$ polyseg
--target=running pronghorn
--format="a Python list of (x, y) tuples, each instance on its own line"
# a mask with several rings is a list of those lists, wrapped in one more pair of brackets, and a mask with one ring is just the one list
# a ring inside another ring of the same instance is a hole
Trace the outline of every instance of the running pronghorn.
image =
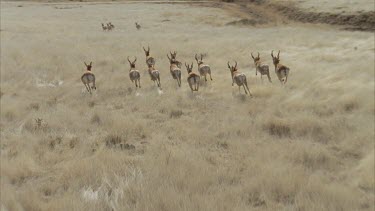
[(155, 60), (154, 58), (150, 56), (150, 48), (149, 45), (147, 51), (143, 46), (144, 53), (145, 51), (146, 58), (146, 62), (147, 66), (154, 66), (155, 64)]
[(240, 87), (243, 86), (246, 94), (249, 92), (250, 96), (252, 96), (252, 95), (248, 87), (246, 78), (245, 74), (242, 73), (238, 71), (237, 67), (237, 63), (235, 60), (235, 66), (230, 66), (229, 61), (228, 62), (228, 67), (231, 73), (232, 79), (232, 86), (233, 86), (235, 82), (237, 84), (239, 88), (239, 93), (240, 91)]
[(148, 71), (152, 81), (156, 82), (157, 86), (161, 89), (160, 74), (159, 70), (156, 70), (153, 65), (148, 65)]
[(203, 61), (203, 56), (201, 53), (200, 58), (199, 60), (197, 55), (196, 53), (195, 58), (196, 62), (197, 60), (198, 68), (201, 78), (202, 77), (204, 76), (206, 83), (207, 81), (207, 74), (211, 75), (210, 76), (211, 81), (212, 79), (211, 74), (211, 70), (209, 66), (209, 65), (204, 64)]
[(193, 62), (190, 67), (189, 65), (185, 63), (185, 64), (188, 74), (187, 80), (192, 92), (200, 90), (199, 89), (200, 76), (197, 74), (193, 72), (192, 73), (193, 67)]
[(112, 30), (113, 29), (116, 27), (110, 22), (108, 24)]
[(135, 83), (136, 87), (137, 87), (141, 88), (140, 79), (140, 74), (138, 70), (137, 71), (135, 67), (135, 63), (137, 60), (136, 56), (135, 59), (132, 63), (129, 59), (129, 57), (127, 57), (128, 60), (130, 65), (129, 76), (131, 81)]
[[(91, 89), (95, 89), (96, 90), (95, 80), (95, 76), (91, 71), (92, 65), (92, 61), (88, 66), (85, 61), (84, 63), (87, 69), (85, 73), (81, 76), (81, 80), (85, 86), (87, 90), (91, 95), (92, 93)], [(90, 83), (94, 84), (90, 87)]]
[(176, 79), (179, 87), (181, 87), (181, 72), (180, 65), (181, 63), (175, 59), (170, 58), (168, 54), (167, 53), (168, 60), (169, 58), (170, 66), (170, 72), (174, 80), (175, 79)]
[(108, 30), (108, 26), (106, 26), (102, 23), (101, 23), (103, 31), (107, 31)]
[(278, 52), (277, 57), (273, 55), (273, 51), (272, 49), (271, 54), (273, 61), (273, 63), (275, 67), (275, 71), (278, 78), (282, 84), (285, 84), (287, 81), (289, 73), (289, 68), (287, 66), (280, 64), (279, 53), (280, 55), (280, 49)]
[(257, 57), (254, 57), (252, 53), (251, 54), (252, 58), (253, 58), (256, 69), (256, 76), (258, 71), (259, 72), (261, 76), (262, 82), (263, 82), (262, 76), (265, 75), (267, 75), (269, 82), (271, 82), (272, 83), (269, 71), (269, 66), (266, 64), (262, 64), (262, 62), (260, 60), (260, 56), (259, 51)]
[(108, 23), (107, 22), (107, 27), (108, 31), (111, 31), (112, 30), (112, 26)]
[(141, 29), (141, 25), (136, 22), (135, 21), (135, 25), (138, 31), (139, 30)]

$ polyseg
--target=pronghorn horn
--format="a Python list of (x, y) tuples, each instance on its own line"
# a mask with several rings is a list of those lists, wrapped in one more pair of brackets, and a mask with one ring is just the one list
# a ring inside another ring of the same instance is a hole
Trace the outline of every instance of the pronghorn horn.
[(227, 64), (229, 69), (231, 68), (229, 61), (228, 62)]
[(193, 68), (193, 63), (192, 61), (191, 68)]
[(201, 54), (201, 60), (203, 60), (203, 54)]
[(137, 57), (135, 55), (135, 61), (134, 59), (133, 64), (137, 61)]
[(171, 60), (171, 59), (167, 53), (167, 56), (169, 60), (170, 62)]
[(148, 45), (148, 53), (150, 51), (150, 47)]
[(195, 54), (195, 58), (198, 63), (198, 61), (197, 54)]
[(280, 49), (278, 52), (277, 58), (279, 59)]
[(146, 53), (146, 50), (143, 46), (143, 49)]
[(237, 67), (237, 61), (235, 61), (235, 70)]
[(187, 69), (189, 69), (189, 65), (186, 64), (186, 61), (185, 64), (185, 65)]
[(90, 66), (92, 66), (92, 60), (90, 63)]
[(127, 59), (130, 64), (131, 64), (131, 62), (128, 55)]
[(87, 62), (84, 62), (85, 66), (89, 66), (85, 63)]
[(251, 55), (254, 60), (254, 57), (251, 51)]
[(271, 52), (271, 56), (274, 57), (273, 54), (273, 49)]
[(260, 55), (258, 51), (258, 59)]

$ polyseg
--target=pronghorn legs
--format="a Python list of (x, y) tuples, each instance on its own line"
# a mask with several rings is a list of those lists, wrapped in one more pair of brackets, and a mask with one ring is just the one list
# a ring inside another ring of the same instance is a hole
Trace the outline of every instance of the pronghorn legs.
[(91, 90), (89, 85), (87, 84), (85, 84), (85, 86), (88, 92), (91, 94)]
[(269, 73), (268, 72), (267, 76), (270, 83), (272, 83), (272, 81)]

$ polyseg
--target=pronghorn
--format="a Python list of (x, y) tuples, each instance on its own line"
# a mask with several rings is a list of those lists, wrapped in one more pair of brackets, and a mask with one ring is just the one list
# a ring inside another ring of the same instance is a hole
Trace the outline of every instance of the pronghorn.
[(137, 87), (141, 88), (140, 79), (140, 75), (139, 71), (135, 69), (135, 63), (137, 60), (136, 56), (135, 59), (132, 63), (129, 59), (129, 57), (127, 57), (128, 60), (130, 65), (129, 76), (131, 81), (135, 83), (136, 87)]
[(108, 31), (111, 31), (112, 30), (112, 26), (108, 23), (107, 22), (107, 27)]
[(260, 55), (258, 51), (258, 56), (256, 57), (255, 58), (251, 52), (252, 59), (253, 58), (256, 69), (256, 76), (258, 71), (259, 72), (261, 76), (262, 82), (263, 82), (262, 76), (265, 75), (267, 75), (269, 82), (271, 82), (272, 83), (269, 71), (269, 66), (266, 64), (262, 64), (262, 62), (260, 60)]
[(154, 66), (155, 64), (155, 60), (154, 58), (150, 56), (150, 48), (149, 45), (147, 51), (143, 46), (144, 53), (145, 51), (146, 58), (146, 62), (147, 66)]
[(275, 67), (275, 72), (278, 78), (282, 84), (285, 84), (287, 81), (289, 73), (289, 68), (286, 66), (279, 63), (280, 61), (279, 57), (280, 51), (279, 49), (277, 56), (277, 57), (273, 55), (273, 49), (271, 52), (271, 56), (273, 60), (273, 63)]
[(199, 89), (200, 76), (197, 74), (193, 72), (192, 73), (193, 66), (193, 62), (190, 67), (189, 65), (185, 63), (185, 64), (188, 74), (187, 80), (192, 92), (200, 90)]
[(103, 31), (104, 31), (108, 30), (108, 26), (106, 26), (102, 23), (101, 23)]
[[(92, 61), (88, 66), (85, 61), (84, 63), (87, 69), (85, 73), (81, 76), (81, 80), (85, 86), (87, 90), (91, 95), (92, 93), (91, 89), (95, 89), (96, 90), (95, 80), (95, 76), (91, 71), (92, 65)], [(90, 87), (90, 83), (94, 84)]]
[(160, 74), (159, 70), (156, 70), (153, 65), (149, 65), (148, 67), (148, 71), (152, 81), (156, 82), (158, 87), (161, 88), (160, 75)]
[(204, 76), (206, 82), (207, 80), (207, 78), (206, 77), (208, 73), (210, 76), (210, 78), (212, 81), (211, 70), (209, 66), (209, 65), (204, 64), (203, 61), (203, 56), (201, 53), (200, 58), (199, 60), (197, 55), (196, 53), (195, 58), (196, 62), (197, 60), (198, 68), (201, 78), (202, 77)]
[(139, 30), (141, 29), (141, 25), (136, 22), (135, 21), (135, 25), (138, 31)]
[(228, 67), (231, 73), (232, 79), (232, 86), (233, 86), (235, 82), (237, 84), (239, 88), (239, 93), (240, 91), (240, 87), (243, 86), (246, 94), (249, 92), (250, 96), (252, 96), (252, 95), (248, 87), (246, 78), (245, 74), (242, 73), (238, 71), (237, 67), (237, 63), (235, 60), (235, 66), (230, 66), (229, 61), (228, 62)]
[(168, 54), (167, 53), (168, 60), (169, 58), (170, 66), (170, 72), (174, 80), (175, 79), (176, 79), (179, 87), (181, 87), (181, 72), (180, 65), (181, 63), (175, 59), (170, 58)]
[(116, 27), (110, 22), (108, 23), (112, 30), (113, 29)]
[(172, 53), (170, 50), (171, 59), (176, 59), (177, 52), (175, 51)]

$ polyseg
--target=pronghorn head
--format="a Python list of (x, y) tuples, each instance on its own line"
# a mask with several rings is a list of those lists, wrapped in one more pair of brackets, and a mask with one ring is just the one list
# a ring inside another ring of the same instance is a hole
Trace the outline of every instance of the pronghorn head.
[(176, 59), (177, 53), (175, 50), (173, 53), (171, 51), (170, 54), (172, 59)]
[(146, 56), (150, 56), (150, 48), (149, 45), (147, 51), (143, 46), (143, 49), (145, 53)]
[(167, 56), (171, 65), (173, 64), (177, 65), (178, 68), (181, 68), (182, 64), (182, 63), (174, 58), (169, 57), (168, 53)]
[(277, 64), (279, 64), (280, 60), (279, 58), (280, 50), (278, 52), (277, 56), (275, 56), (273, 55), (273, 51), (272, 49), (271, 54), (273, 60), (273, 64), (274, 64), (276, 68)]
[(88, 63), (87, 65), (85, 61), (84, 63), (87, 69), (87, 71), (91, 71), (92, 66), (92, 62), (90, 62), (89, 66)]
[(260, 61), (260, 55), (258, 51), (258, 54), (255, 58), (251, 52), (252, 59), (253, 57), (254, 63), (255, 63), (259, 61)]
[(195, 56), (195, 60), (196, 60), (198, 65), (204, 64), (203, 63), (203, 54), (200, 54), (200, 58), (199, 60), (197, 53)]
[(228, 67), (232, 75), (233, 75), (234, 72), (238, 70), (237, 67), (237, 61), (235, 61), (235, 65), (233, 66), (234, 65), (231, 66), (229, 62), (229, 60), (227, 64), (228, 64)]
[(185, 64), (188, 74), (192, 72), (193, 68), (193, 63), (192, 61), (191, 66), (188, 65), (190, 64), (186, 64), (185, 62)]
[(127, 59), (130, 65), (131, 69), (135, 68), (135, 64), (137, 60), (136, 56), (135, 59), (132, 63), (129, 58), (128, 56)]

